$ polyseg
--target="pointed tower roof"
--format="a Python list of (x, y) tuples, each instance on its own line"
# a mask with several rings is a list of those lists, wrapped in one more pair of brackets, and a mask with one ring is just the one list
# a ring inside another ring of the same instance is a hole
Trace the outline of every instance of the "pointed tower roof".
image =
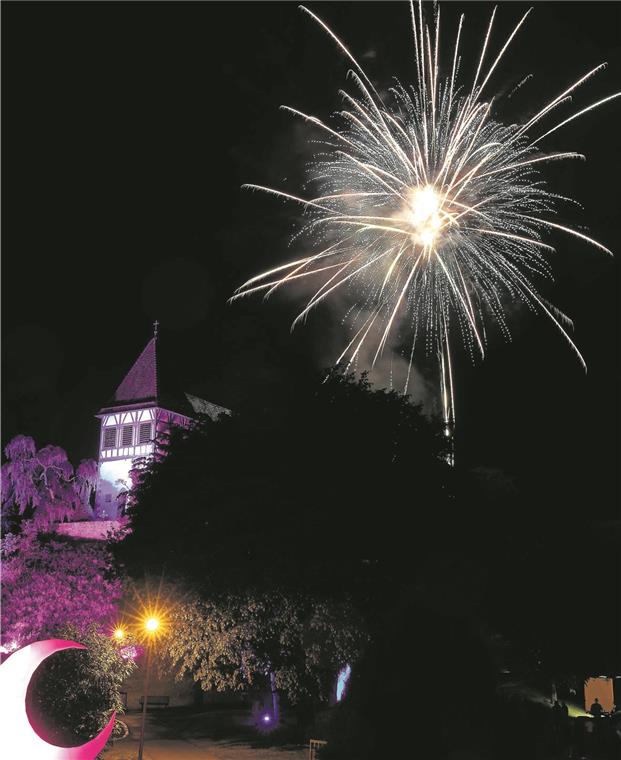
[(111, 402), (115, 405), (133, 404), (139, 402), (149, 400), (156, 401), (158, 396), (158, 363), (157, 336), (154, 336), (147, 344), (116, 390)]
[(207, 414), (215, 418), (226, 409), (184, 392), (178, 384), (172, 360), (162, 348), (158, 334), (158, 322), (154, 326), (154, 334), (123, 379), (112, 397), (99, 412), (100, 414), (127, 408), (155, 406), (185, 415), (191, 418), (201, 414)]

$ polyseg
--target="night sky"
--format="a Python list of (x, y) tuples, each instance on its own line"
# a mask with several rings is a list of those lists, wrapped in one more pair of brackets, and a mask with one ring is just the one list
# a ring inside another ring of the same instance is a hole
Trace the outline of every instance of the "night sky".
[[(105, 3), (2, 3), (3, 68), (3, 444), (19, 431), (65, 447), (73, 459), (96, 455), (97, 423), (92, 414), (107, 400), (151, 335), (153, 319), (160, 319), (162, 337), (175, 351), (185, 389), (233, 409), (253, 396), (260, 405), (264, 388), (328, 366), (344, 336), (338, 315), (327, 306), (291, 336), (289, 325), (302, 303), (293, 291), (264, 305), (259, 297), (228, 305), (227, 299), (246, 278), (297, 255), (287, 244), (300, 213), (296, 207), (240, 189), (245, 181), (299, 191), (310, 140), (318, 134), (277, 109), (284, 103), (324, 118), (341, 105), (336, 90), (346, 86), (347, 63), (329, 38), (291, 3)], [(571, 220), (618, 254), (616, 260), (561, 233), (551, 237), (559, 251), (554, 260), (556, 283), (541, 283), (542, 292), (575, 320), (575, 340), (590, 367), (586, 376), (564, 339), (544, 317), (514, 312), (511, 345), (492, 333), (486, 361), (473, 367), (465, 356), (457, 365), (457, 451), (462, 465), (498, 469), (507, 477), (526, 473), (554, 500), (571, 499), (586, 511), (607, 512), (618, 502), (618, 274), (621, 239), (618, 225), (620, 108), (615, 100), (560, 130), (544, 143), (547, 150), (573, 150), (587, 154), (587, 162), (567, 162), (550, 167), (551, 190), (574, 197), (585, 206)], [(498, 112), (509, 120), (530, 115), (589, 69), (606, 60), (610, 67), (578, 91), (571, 113), (619, 89), (621, 78), (621, 6), (617, 3), (538, 3), (495, 76), (495, 89), (506, 94), (528, 72), (536, 76)], [(389, 86), (392, 74), (407, 82), (414, 72), (407, 3), (315, 3), (310, 5), (348, 44), (379, 87)], [(444, 40), (454, 38), (460, 11), (466, 10), (466, 70), (475, 65), (492, 4), (448, 3), (441, 6)], [(494, 38), (497, 50), (528, 5), (501, 3)], [(427, 386), (414, 389), (414, 396), (429, 403)]]

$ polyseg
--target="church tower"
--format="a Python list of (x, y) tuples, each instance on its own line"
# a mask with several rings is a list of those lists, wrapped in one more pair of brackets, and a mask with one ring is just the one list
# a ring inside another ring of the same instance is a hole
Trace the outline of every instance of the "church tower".
[(96, 497), (96, 514), (101, 519), (117, 519), (120, 515), (120, 502), (118, 497), (130, 487), (129, 475), (134, 459), (151, 456), (154, 451), (156, 438), (172, 426), (188, 427), (199, 415), (207, 415), (213, 419), (224, 413), (229, 414), (229, 410), (182, 391), (178, 388), (171, 364), (165, 361), (159, 344), (158, 325), (156, 320), (153, 335), (106, 405), (95, 415), (101, 420), (98, 466), (98, 483)]

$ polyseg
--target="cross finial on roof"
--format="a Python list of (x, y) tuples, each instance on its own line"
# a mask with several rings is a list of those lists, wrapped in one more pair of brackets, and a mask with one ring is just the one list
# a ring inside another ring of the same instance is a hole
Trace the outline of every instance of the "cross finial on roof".
[(159, 321), (156, 319), (153, 324), (153, 332), (154, 338), (157, 338), (158, 335)]

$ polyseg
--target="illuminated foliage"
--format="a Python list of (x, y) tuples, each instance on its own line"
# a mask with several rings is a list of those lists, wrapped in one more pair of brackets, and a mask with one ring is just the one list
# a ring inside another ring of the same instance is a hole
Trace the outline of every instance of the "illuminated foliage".
[(56, 635), (61, 625), (70, 624), (82, 632), (94, 623), (103, 625), (113, 617), (122, 591), (122, 581), (114, 575), (111, 555), (103, 542), (77, 542), (54, 535), (40, 534), (32, 521), (26, 521), (21, 535), (7, 535), (2, 541), (2, 642), (6, 645), (16, 641), (19, 646)]
[(123, 712), (121, 690), (124, 682), (135, 668), (134, 660), (121, 657), (119, 646), (107, 633), (101, 633), (94, 626), (82, 631), (71, 624), (55, 630), (58, 637), (73, 640), (86, 645), (87, 650), (65, 650), (48, 659), (35, 674), (30, 692), (31, 709), (47, 729), (52, 738), (74, 744), (79, 740), (91, 738), (103, 728), (109, 719), (112, 711)]
[(97, 464), (92, 460), (83, 460), (75, 472), (64, 450), (57, 446), (49, 445), (37, 450), (35, 442), (31, 437), (18, 435), (7, 444), (4, 451), (7, 461), (2, 467), (2, 515), (5, 522), (15, 515), (32, 517), (42, 526), (73, 517), (82, 510), (90, 511), (88, 504), (97, 479)]
[(276, 689), (294, 702), (302, 700), (325, 701), (329, 699), (337, 672), (347, 662), (356, 662), (367, 639), (352, 607), (345, 603), (334, 603), (273, 592), (220, 595), (209, 599), (196, 597), (177, 606), (171, 623), (173, 630), (166, 647), (171, 663), (183, 674), (191, 674), (204, 690), (242, 690), (254, 687), (267, 687), (270, 673), (274, 673)]

